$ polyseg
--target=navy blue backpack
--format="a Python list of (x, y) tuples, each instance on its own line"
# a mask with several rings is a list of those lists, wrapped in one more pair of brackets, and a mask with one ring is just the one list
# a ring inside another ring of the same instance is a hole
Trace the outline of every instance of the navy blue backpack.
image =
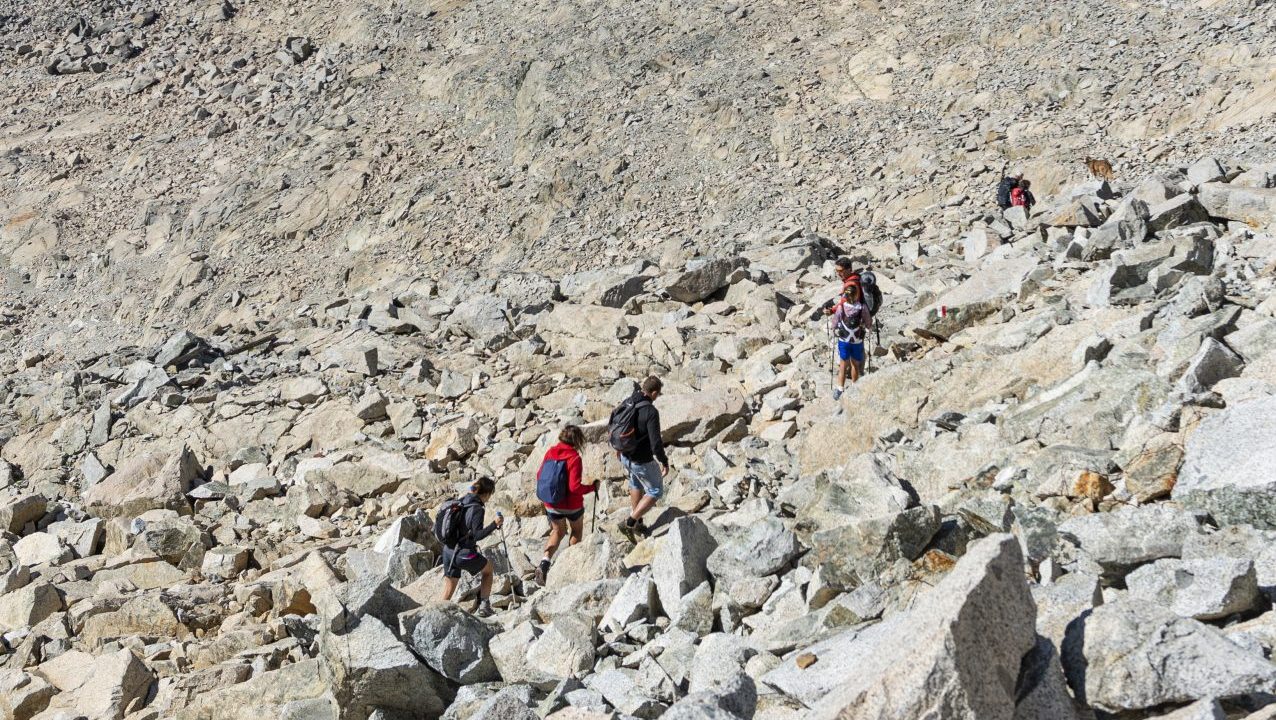
[(568, 495), (568, 489), (569, 474), (566, 460), (556, 459), (544, 459), (537, 476), (537, 496), (542, 502), (552, 505), (556, 505), (562, 502)]

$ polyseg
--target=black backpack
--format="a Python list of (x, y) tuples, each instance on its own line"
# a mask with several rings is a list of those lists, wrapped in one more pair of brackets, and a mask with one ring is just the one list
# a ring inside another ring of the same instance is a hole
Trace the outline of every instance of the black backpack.
[(869, 310), (870, 314), (876, 316), (883, 306), (884, 300), (883, 294), (876, 281), (875, 274), (870, 270), (867, 269), (860, 273), (860, 281), (862, 292)]
[(445, 502), (436, 515), (434, 525), (434, 536), (444, 546), (453, 548), (460, 544), (468, 534), (467, 524), (465, 520), (466, 510), (460, 498), (455, 498)]
[(1011, 191), (1018, 186), (1018, 182), (1014, 178), (1004, 177), (999, 184), (997, 188), (996, 198), (998, 206), (1003, 209), (1011, 208)]
[(636, 400), (631, 397), (615, 408), (610, 415), (608, 430), (609, 443), (612, 448), (623, 454), (630, 454), (638, 448), (638, 411), (641, 406), (650, 403), (644, 396)]

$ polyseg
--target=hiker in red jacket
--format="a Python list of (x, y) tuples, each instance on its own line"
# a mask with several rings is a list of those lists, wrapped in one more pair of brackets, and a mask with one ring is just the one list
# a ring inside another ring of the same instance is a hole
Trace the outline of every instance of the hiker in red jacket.
[(551, 526), (551, 531), (545, 547), (544, 554), (536, 570), (536, 580), (543, 585), (550, 568), (552, 557), (570, 528), (570, 546), (581, 542), (583, 531), (584, 500), (586, 495), (596, 491), (596, 484), (582, 483), (583, 467), (580, 450), (584, 445), (584, 437), (580, 428), (574, 425), (567, 425), (559, 434), (559, 442), (548, 450), (542, 462), (553, 460), (561, 460), (566, 462), (568, 480), (566, 496), (556, 504), (545, 503), (545, 512)]

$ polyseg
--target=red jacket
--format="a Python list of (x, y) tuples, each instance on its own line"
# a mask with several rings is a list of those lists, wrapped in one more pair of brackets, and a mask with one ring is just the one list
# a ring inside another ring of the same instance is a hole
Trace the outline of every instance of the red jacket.
[(572, 511), (583, 509), (585, 495), (596, 491), (596, 484), (582, 484), (583, 464), (579, 452), (571, 446), (565, 443), (558, 443), (547, 451), (542, 462), (546, 460), (566, 460), (568, 472), (568, 493), (561, 503), (551, 506), (546, 502), (546, 506), (557, 510)]

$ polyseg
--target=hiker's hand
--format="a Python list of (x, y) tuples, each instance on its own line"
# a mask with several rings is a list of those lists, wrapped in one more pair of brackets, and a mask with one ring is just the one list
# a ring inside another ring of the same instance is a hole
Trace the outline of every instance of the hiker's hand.
[(661, 464), (662, 477), (668, 476), (669, 471), (669, 466), (666, 464)]
[(494, 524), (496, 528), (502, 528), (504, 520), (502, 515), (498, 515), (495, 520)]

